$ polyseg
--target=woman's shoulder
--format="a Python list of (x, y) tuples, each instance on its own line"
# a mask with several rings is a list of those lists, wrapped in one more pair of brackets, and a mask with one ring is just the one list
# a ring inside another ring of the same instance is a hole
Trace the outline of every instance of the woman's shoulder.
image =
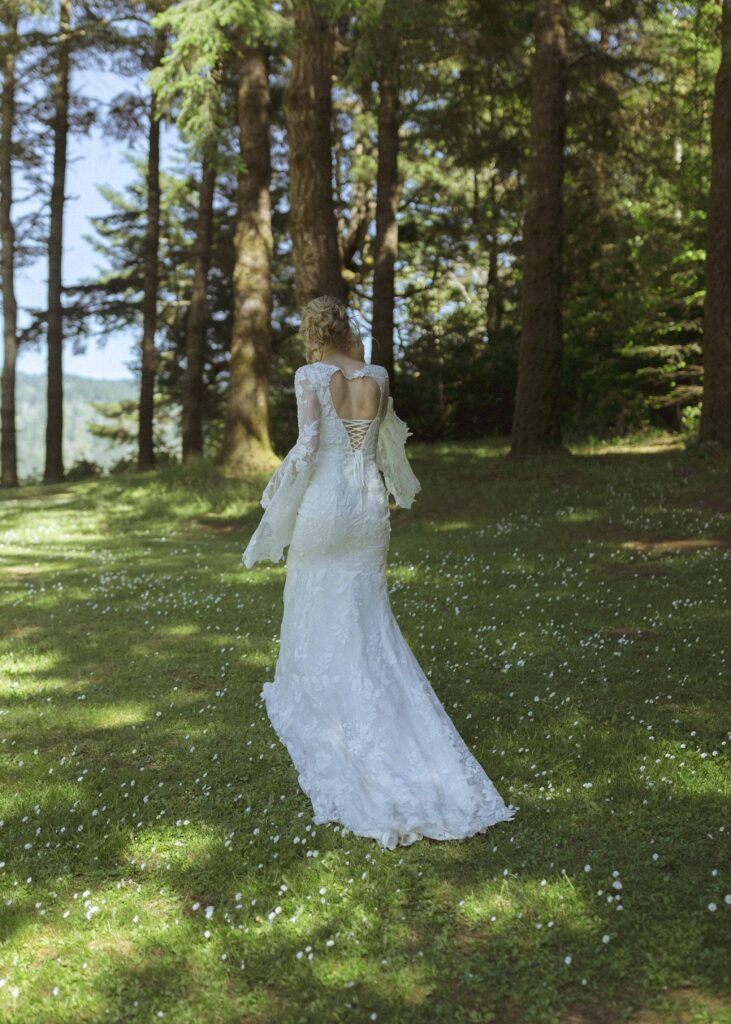
[[(304, 377), (310, 377), (310, 378), (327, 375), (333, 371), (333, 369), (339, 369), (333, 363), (314, 362), (299, 366), (295, 372), (295, 381)], [(367, 369), (374, 372), (381, 377), (388, 378), (388, 373), (385, 367), (379, 364), (367, 363), (361, 369)]]
[(294, 378), (295, 384), (306, 382), (313, 384), (313, 385), (322, 380), (323, 376), (322, 365), (318, 363), (308, 363), (298, 367), (295, 371)]

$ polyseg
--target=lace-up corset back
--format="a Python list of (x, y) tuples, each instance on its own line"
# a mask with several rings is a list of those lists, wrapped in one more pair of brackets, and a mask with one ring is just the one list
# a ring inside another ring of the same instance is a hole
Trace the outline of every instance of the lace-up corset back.
[[(311, 548), (313, 536), (321, 539), (318, 558), (326, 535), (330, 553), (337, 550), (339, 558), (353, 555), (353, 535), (366, 545), (371, 537), (378, 560), (386, 555), (388, 529), (388, 493), (402, 508), (409, 508), (421, 486), (410, 467), (404, 445), (411, 432), (395, 412), (389, 390), (389, 374), (383, 366), (367, 364), (348, 376), (337, 365), (319, 362), (299, 367), (293, 375), (298, 419), (298, 438), (267, 483), (260, 502), (265, 512), (243, 555), (247, 568), (264, 559), (279, 562), (291, 541), (295, 560)], [(350, 379), (369, 377), (350, 393), (347, 389)], [(331, 390), (331, 378), (338, 373), (344, 378)]]
[(378, 425), (384, 414), (386, 390), (383, 367), (367, 364), (350, 375), (332, 363), (321, 363), (311, 365), (319, 367), (322, 375), (320, 393), (323, 416), (320, 446), (321, 450), (336, 450), (361, 459), (370, 459), (375, 457), (378, 436)]
[(367, 434), (369, 426), (373, 419), (348, 419), (342, 418), (342, 421), (345, 426), (349, 436), (352, 450), (355, 451), (360, 448)]

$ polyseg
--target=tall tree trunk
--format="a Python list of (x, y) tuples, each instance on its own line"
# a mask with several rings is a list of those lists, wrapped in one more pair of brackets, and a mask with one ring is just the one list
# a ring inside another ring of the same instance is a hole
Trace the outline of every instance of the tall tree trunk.
[(63, 226), (65, 206), (65, 186), (69, 121), (69, 100), (71, 0), (60, 0), (56, 74), (53, 90), (53, 137), (54, 141), (53, 174), (50, 202), (50, 221), (48, 251), (47, 334), (48, 358), (47, 381), (47, 416), (44, 482), (58, 482), (63, 480), (63, 377), (62, 366), (63, 344), (62, 280)]
[[(372, 218), (372, 182), (362, 175), (350, 182), (349, 216), (347, 220), (341, 209), (338, 216), (338, 238), (340, 250), (340, 259), (345, 297), (344, 301), (348, 302), (351, 289), (360, 276), (362, 269), (355, 259), (362, 252)], [(338, 171), (342, 141), (337, 133), (333, 140), (336, 194), (342, 194)], [(363, 158), (366, 148), (363, 137), (356, 140), (349, 152), (351, 164)], [(350, 108), (352, 117), (363, 111), (364, 105), (362, 97), (357, 94), (351, 101)]]
[[(489, 239), (486, 317), (486, 324), (488, 339), (494, 342), (496, 333), (502, 328), (504, 306), (499, 264), (500, 248), (499, 228), (501, 211), (497, 193), (498, 167), (494, 166), (490, 175), (488, 225)], [(494, 60), (490, 62), (488, 82), (489, 96), (490, 122), (493, 126), (497, 120), (497, 99), (496, 64)], [(476, 224), (482, 224), (482, 204), (476, 204), (475, 219)], [(473, 130), (479, 131), (476, 125)]]
[(499, 233), (500, 211), (496, 186), (497, 171), (494, 169), (490, 184), (490, 234), (487, 288), (488, 292), (486, 312), (486, 324), (489, 339), (494, 340), (496, 333), (502, 328), (504, 307), (499, 267), (500, 243)]
[(394, 372), (394, 331), (395, 265), (398, 253), (398, 232), (397, 215), (399, 196), (398, 162), (400, 109), (399, 92), (399, 56), (398, 39), (394, 37), (387, 48), (381, 64), (379, 79), (378, 142), (376, 217), (373, 293), (373, 347), (372, 360), (387, 368), (391, 381), (392, 394), (395, 390)]
[(521, 328), (515, 408), (513, 418), (511, 455), (524, 455), (562, 448), (560, 425), (560, 393), (562, 356), (561, 263), (563, 224), (563, 203), (564, 143), (566, 120), (566, 59), (568, 10), (566, 0), (537, 0), (531, 96), (531, 153), (527, 177), (528, 203), (524, 223)]
[(2, 409), (1, 482), (3, 487), (14, 487), (18, 485), (16, 438), (15, 384), (17, 352), (17, 304), (14, 285), (15, 251), (15, 233), (11, 215), (13, 188), (12, 183), (12, 139), (15, 121), (15, 60), (17, 41), (17, 10), (11, 9), (6, 21), (6, 50), (3, 66), (3, 85), (0, 121), (0, 226), (2, 289), (4, 355), (2, 377)]
[(499, 242), (497, 216), (495, 214), (492, 219), (492, 225), (489, 250), (487, 287), (488, 293), (486, 312), (486, 322), (488, 338), (493, 340), (496, 333), (502, 325), (502, 304), (500, 290), (501, 284), (499, 274)]
[(240, 153), (244, 169), (238, 178), (237, 219), (235, 239), (234, 296), (229, 395), (221, 462), (232, 471), (241, 473), (272, 467), (273, 455), (269, 434), (269, 375), (271, 359), (271, 268), (273, 245), (271, 219), (270, 97), (267, 50), (261, 48), (243, 48), (238, 55), (238, 120)]
[(731, 278), (731, 0), (723, 0), (722, 15), (722, 41), (721, 62), (716, 76), (712, 120), (712, 161), (708, 216), (708, 231), (706, 265), (706, 292), (704, 313), (703, 394), (699, 436), (701, 441), (731, 444), (731, 289), (729, 285)]
[(216, 175), (215, 154), (205, 151), (202, 160), (202, 170), (196, 233), (194, 279), (186, 327), (186, 368), (184, 382), (182, 432), (182, 452), (184, 461), (203, 454), (203, 440), (202, 408), (203, 402), (203, 369), (205, 354), (208, 316), (207, 289), (211, 255), (213, 208)]
[(333, 190), (331, 77), (333, 68), (334, 33), (332, 24), (319, 11), (316, 0), (293, 0), (294, 22), (296, 35), (290, 80), (284, 98), (289, 150), (289, 225), (293, 242), (297, 301), (300, 307), (314, 297), (325, 294), (345, 299), (346, 292), (341, 271)]
[[(138, 469), (149, 469), (155, 465), (154, 438), (154, 391), (157, 366), (157, 354), (155, 345), (159, 275), (158, 259), (160, 224), (160, 125), (158, 117), (156, 97), (154, 91), (150, 96), (148, 139), (147, 200), (147, 219), (144, 246), (143, 269), (143, 299), (142, 303), (143, 323), (139, 404), (138, 447)], [(154, 44), (154, 67), (158, 66), (164, 54), (165, 46), (164, 32), (157, 30)]]

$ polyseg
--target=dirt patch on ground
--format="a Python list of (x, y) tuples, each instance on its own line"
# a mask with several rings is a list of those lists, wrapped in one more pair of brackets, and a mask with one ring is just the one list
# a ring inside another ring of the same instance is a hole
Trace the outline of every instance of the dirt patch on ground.
[(117, 936), (113, 938), (97, 939), (89, 940), (87, 944), (90, 949), (98, 949), (113, 954), (115, 957), (120, 955), (124, 956), (131, 957), (134, 952), (135, 948), (134, 944), (130, 941), (121, 937)]
[(240, 532), (242, 528), (241, 520), (221, 517), (203, 515), (191, 518), (191, 523), (196, 526), (201, 527), (208, 532), (217, 534), (224, 533), (233, 533)]
[(691, 1021), (702, 1019), (711, 1021), (716, 1019), (716, 1015), (727, 1014), (731, 1008), (731, 1000), (706, 994), (696, 988), (682, 988), (667, 991), (668, 1008), (660, 1011), (644, 1010), (630, 1020), (627, 1024), (691, 1024)]
[(25, 625), (6, 631), (6, 636), (12, 638), (16, 638), (20, 639), (37, 634), (42, 631), (41, 627), (36, 625)]
[(560, 1024), (611, 1024), (620, 1019), (627, 1020), (627, 1024), (692, 1024), (692, 1021), (702, 1019), (711, 1021), (717, 1019), (716, 1015), (727, 1013), (731, 1007), (731, 999), (709, 995), (694, 988), (679, 988), (666, 992), (667, 1006), (660, 1010), (646, 1009), (629, 1018), (625, 1018), (608, 1007), (571, 1011), (560, 1018)]
[(12, 565), (8, 566), (3, 566), (3, 572), (7, 573), (11, 576), (22, 577), (38, 575), (47, 571), (47, 567), (42, 565), (38, 566), (34, 565)]
[(633, 639), (652, 640), (657, 638), (657, 632), (646, 630), (634, 627), (613, 627), (602, 630), (604, 636), (611, 638), (621, 638), (628, 637)]
[[(628, 534), (626, 527), (621, 526), (593, 524), (589, 529), (583, 532), (584, 539), (599, 543), (612, 542), (624, 550), (662, 553), (680, 551), (689, 551), (710, 548), (725, 548), (731, 546), (731, 535), (722, 535), (708, 538), (686, 537), (673, 538), (633, 537)], [(618, 567), (615, 571), (621, 571)]]
[(726, 488), (709, 490), (702, 494), (698, 495), (679, 494), (675, 497), (665, 501), (668, 507), (681, 509), (686, 508), (731, 515), (731, 483)]
[(655, 454), (670, 451), (684, 451), (685, 443), (683, 437), (675, 437), (668, 435), (663, 436), (638, 443), (618, 444), (592, 448), (589, 454), (594, 455), (633, 454)]
[(586, 1012), (572, 1012), (560, 1018), (560, 1024), (614, 1024), (621, 1019), (621, 1015), (610, 1008), (596, 1008), (598, 1009)]
[(634, 540), (622, 542), (621, 547), (632, 550), (659, 552), (682, 551), (689, 551), (710, 548), (723, 548), (731, 546), (731, 537), (717, 537), (715, 538), (688, 538), (653, 540)]
[[(628, 534), (627, 528), (617, 525), (596, 523), (582, 533), (582, 539), (599, 544), (610, 544), (627, 551), (633, 551), (660, 555), (710, 549), (725, 549), (731, 546), (731, 534), (722, 533), (713, 537), (634, 537)], [(652, 564), (634, 564), (625, 562), (613, 564), (599, 564), (595, 567), (604, 572), (620, 575), (649, 575), (658, 574), (663, 571)]]

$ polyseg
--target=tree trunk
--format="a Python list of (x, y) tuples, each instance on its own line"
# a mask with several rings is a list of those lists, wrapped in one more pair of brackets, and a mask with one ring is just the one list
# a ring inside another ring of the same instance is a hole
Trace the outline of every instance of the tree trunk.
[(568, 12), (566, 0), (538, 0), (535, 25), (535, 53), (533, 61), (531, 99), (531, 152), (527, 177), (528, 203), (524, 221), (521, 332), (511, 454), (516, 456), (563, 448), (560, 425), (560, 397), (562, 350), (561, 289), (561, 262), (563, 223), (562, 197), (566, 116), (566, 60)]
[(15, 59), (17, 39), (17, 11), (11, 9), (6, 21), (6, 50), (3, 66), (3, 84), (0, 134), (0, 240), (2, 247), (2, 291), (4, 358), (2, 376), (2, 407), (1, 482), (3, 487), (14, 487), (18, 485), (17, 466), (15, 396), (15, 380), (17, 353), (17, 304), (14, 285), (15, 251), (15, 233), (11, 215), (12, 201), (12, 139), (15, 120)]
[(333, 174), (331, 120), (332, 114), (331, 86), (334, 40), (333, 26), (319, 11), (315, 0), (293, 0), (296, 39), (292, 60), (291, 76), (284, 99), (289, 151), (289, 227), (293, 243), (297, 301), (300, 307), (316, 296), (329, 294), (345, 300), (346, 292), (341, 271), (333, 190)]
[(503, 326), (503, 303), (502, 284), (500, 278), (500, 206), (498, 202), (498, 192), (497, 185), (498, 173), (497, 169), (492, 171), (489, 187), (490, 206), (489, 215), (489, 253), (487, 263), (487, 341), (494, 341), (494, 337)]
[[(159, 275), (158, 259), (160, 224), (160, 123), (158, 118), (156, 96), (151, 92), (149, 112), (147, 188), (147, 219), (144, 246), (143, 269), (143, 299), (142, 303), (143, 323), (139, 404), (138, 449), (138, 469), (149, 469), (155, 465), (154, 438), (154, 391), (157, 366), (157, 354), (155, 345)], [(158, 66), (164, 54), (165, 46), (164, 34), (159, 29), (156, 33), (154, 48), (154, 67)]]
[(271, 267), (273, 246), (271, 216), (270, 98), (267, 51), (262, 48), (244, 48), (238, 55), (238, 117), (240, 153), (244, 168), (238, 179), (237, 215), (233, 288), (233, 316), (228, 407), (221, 461), (229, 470), (239, 474), (271, 467), (274, 459), (269, 434), (269, 375), (271, 359)]
[(70, 32), (71, 28), (71, 0), (60, 0), (56, 74), (53, 90), (53, 137), (54, 141), (53, 174), (50, 202), (50, 217), (48, 253), (47, 332), (48, 359), (47, 380), (47, 416), (44, 482), (61, 482), (64, 476), (63, 455), (63, 374), (62, 370), (63, 340), (62, 283), (63, 227), (65, 205), (65, 186), (69, 121)]
[(721, 62), (716, 76), (712, 120), (712, 163), (709, 201), (706, 267), (706, 292), (704, 312), (703, 395), (699, 436), (701, 442), (716, 442), (726, 445), (731, 444), (731, 289), (729, 285), (731, 278), (731, 0), (722, 0), (722, 41)]
[(213, 206), (216, 173), (215, 164), (215, 153), (204, 152), (202, 160), (202, 170), (196, 233), (194, 278), (191, 299), (186, 327), (186, 368), (184, 382), (182, 430), (182, 452), (184, 462), (203, 454), (203, 370), (205, 354), (208, 316), (207, 289), (211, 257)]
[[(346, 219), (341, 208), (338, 215), (338, 235), (341, 269), (346, 304), (349, 300), (351, 291), (362, 272), (362, 266), (356, 262), (356, 257), (362, 253), (372, 218), (372, 183), (364, 176), (358, 176), (349, 184), (349, 217)], [(337, 133), (333, 140), (336, 194), (342, 194), (339, 176), (337, 172), (343, 140)], [(351, 164), (362, 159), (366, 149), (365, 138), (358, 138), (354, 143), (349, 139)], [(351, 99), (350, 108), (351, 114), (354, 118), (363, 111), (364, 105), (362, 97), (357, 95)]]
[(398, 253), (398, 233), (397, 214), (399, 198), (398, 160), (400, 111), (399, 94), (399, 56), (398, 41), (394, 38), (385, 55), (380, 68), (379, 85), (377, 191), (373, 292), (373, 346), (372, 361), (379, 363), (387, 369), (391, 382), (391, 392), (394, 393), (394, 331), (395, 265)]

